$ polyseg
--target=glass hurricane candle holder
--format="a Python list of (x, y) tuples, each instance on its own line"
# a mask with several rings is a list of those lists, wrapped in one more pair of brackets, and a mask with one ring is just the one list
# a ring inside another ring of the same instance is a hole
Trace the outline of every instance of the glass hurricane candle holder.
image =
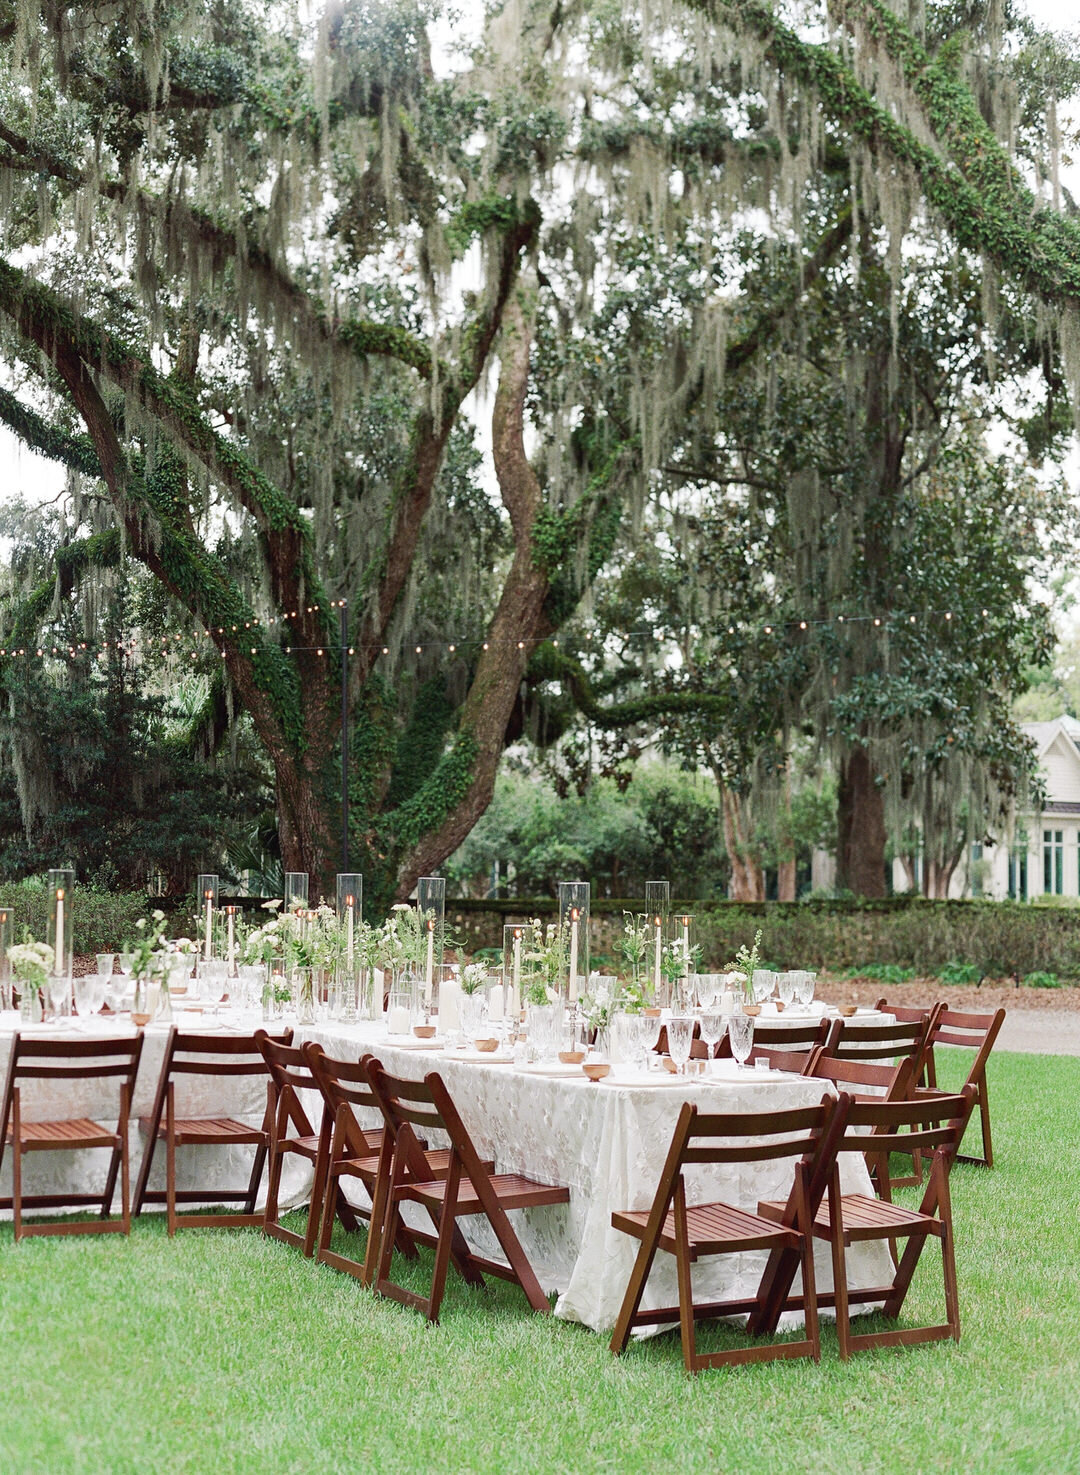
[(508, 1015), (516, 1025), (520, 1021), (523, 998), (524, 981), (529, 971), (527, 956), (534, 948), (533, 925), (525, 923), (504, 924), (503, 933), (503, 976), (508, 1004), (507, 1009)]
[(668, 921), (670, 910), (670, 883), (666, 880), (646, 881), (645, 894), (648, 944), (647, 971), (653, 1005), (661, 1006), (667, 1002), (667, 991), (663, 971), (663, 954), (668, 935)]
[(580, 994), (586, 992), (589, 973), (589, 934), (590, 886), (588, 882), (575, 881), (558, 883), (559, 927), (564, 943), (564, 951), (567, 958), (567, 977), (566, 996), (571, 1005), (576, 1004)]
[(308, 906), (309, 884), (309, 877), (307, 872), (286, 872), (285, 879), (283, 905), (286, 913), (297, 909), (307, 910)]
[(202, 947), (202, 957), (207, 961), (214, 956), (214, 935), (219, 893), (219, 877), (215, 874), (198, 874), (196, 887), (199, 909), (199, 925)]
[(47, 924), (46, 942), (53, 951), (53, 963), (47, 988), (47, 998), (56, 1017), (70, 1016), (72, 1008), (73, 942), (73, 905), (74, 871), (69, 869), (49, 870), (48, 878), (50, 903)]
[(424, 976), (424, 998), (431, 1004), (437, 972), (443, 965), (445, 930), (445, 903), (446, 883), (443, 877), (428, 876), (420, 878), (417, 884), (417, 905), (426, 935), (426, 946), (423, 972)]
[(360, 873), (338, 873), (336, 879), (336, 914), (342, 937), (341, 956), (344, 976), (355, 979), (357, 969), (356, 940), (357, 928), (362, 918), (362, 897), (363, 879)]

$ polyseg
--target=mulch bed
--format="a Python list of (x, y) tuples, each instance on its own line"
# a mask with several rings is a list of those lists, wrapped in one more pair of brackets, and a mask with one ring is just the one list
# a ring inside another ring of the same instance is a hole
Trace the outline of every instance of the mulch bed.
[(937, 978), (916, 979), (904, 984), (885, 984), (878, 981), (834, 977), (826, 972), (818, 977), (817, 996), (834, 1003), (872, 1005), (882, 998), (903, 1007), (921, 1007), (933, 1004), (944, 997), (954, 1009), (969, 1012), (991, 1012), (999, 1008), (1031, 1010), (1080, 1011), (1080, 988), (1071, 987), (1049, 988), (1015, 987), (1009, 979), (987, 980), (981, 985), (947, 985)]

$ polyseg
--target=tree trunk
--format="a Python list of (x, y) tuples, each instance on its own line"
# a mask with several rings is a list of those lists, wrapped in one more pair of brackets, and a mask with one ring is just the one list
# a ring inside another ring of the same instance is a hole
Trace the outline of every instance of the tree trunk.
[(876, 898), (885, 897), (885, 848), (886, 836), (883, 795), (875, 781), (875, 775), (865, 747), (855, 746), (841, 766), (838, 796), (838, 885), (862, 897)]
[(739, 797), (718, 780), (725, 844), (732, 870), (732, 900), (747, 902), (759, 902), (765, 899), (764, 874), (750, 851), (745, 830), (745, 819)]
[(787, 859), (780, 860), (778, 866), (778, 900), (782, 902), (792, 902), (796, 901), (797, 875), (797, 859), (793, 856)]

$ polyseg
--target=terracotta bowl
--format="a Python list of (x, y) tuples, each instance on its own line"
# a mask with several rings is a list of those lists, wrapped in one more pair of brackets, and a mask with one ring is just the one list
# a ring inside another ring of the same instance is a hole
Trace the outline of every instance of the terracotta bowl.
[(488, 1038), (486, 1039), (476, 1039), (474, 1042), (476, 1050), (483, 1053), (492, 1053), (496, 1051), (498, 1044), (497, 1038)]
[(677, 1074), (679, 1069), (670, 1056), (661, 1056), (663, 1063), (664, 1069), (670, 1073)]
[(845, 1018), (851, 1018), (857, 1013), (857, 1006), (853, 1005), (848, 1005), (846, 1006), (841, 1006), (839, 1010), (840, 1015)]
[(779, 999), (775, 1001), (775, 1008), (778, 1013), (783, 1012), (786, 1006), (783, 1001)]
[(418, 1025), (413, 1027), (413, 1032), (419, 1039), (427, 1039), (434, 1038), (436, 1031), (435, 1025)]
[(753, 1017), (758, 1017), (761, 1012), (761, 1006), (756, 1004), (752, 1004), (750, 1005), (745, 1005), (743, 1011), (747, 1015)]
[(611, 1070), (611, 1065), (607, 1062), (598, 1062), (586, 1062), (583, 1066), (584, 1073), (594, 1083), (598, 1082), (607, 1076)]
[(644, 1017), (660, 1019), (662, 1012), (660, 1008), (650, 1007), (643, 1010)]
[(584, 1061), (585, 1055), (583, 1051), (560, 1051), (558, 1057), (561, 1063), (569, 1065), (579, 1065)]

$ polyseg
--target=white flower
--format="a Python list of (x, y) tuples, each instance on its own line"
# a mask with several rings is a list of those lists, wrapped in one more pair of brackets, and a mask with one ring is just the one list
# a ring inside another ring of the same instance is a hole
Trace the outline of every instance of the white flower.
[(159, 909), (155, 909), (152, 913), (152, 916), (155, 921), (159, 922), (163, 921), (165, 915), (163, 911)]
[(272, 899), (261, 904), (263, 910), (274, 911), (282, 906), (282, 899)]

